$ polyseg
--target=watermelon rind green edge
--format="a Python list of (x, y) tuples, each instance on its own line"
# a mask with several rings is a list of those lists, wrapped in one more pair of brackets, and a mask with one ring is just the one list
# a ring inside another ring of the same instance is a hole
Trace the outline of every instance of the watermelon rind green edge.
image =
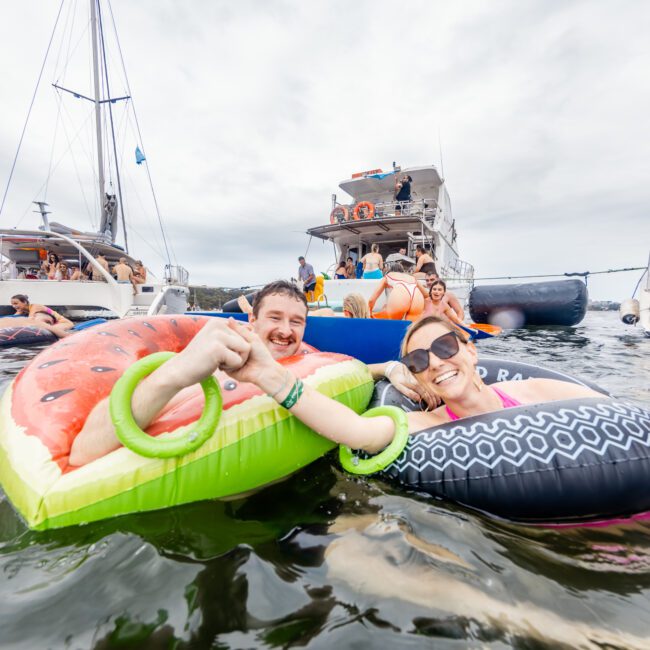
[[(312, 462), (334, 447), (334, 443), (316, 434), (294, 417), (290, 417), (262, 429), (209, 455), (200, 457), (152, 480), (100, 501), (57, 515), (47, 516), (47, 495), (43, 500), (37, 520), (27, 521), (28, 525), (38, 531), (91, 522), (124, 514), (159, 509), (200, 500), (240, 494), (283, 478)], [(331, 397), (360, 413), (366, 409), (372, 395), (373, 383), (366, 374), (367, 381)]]

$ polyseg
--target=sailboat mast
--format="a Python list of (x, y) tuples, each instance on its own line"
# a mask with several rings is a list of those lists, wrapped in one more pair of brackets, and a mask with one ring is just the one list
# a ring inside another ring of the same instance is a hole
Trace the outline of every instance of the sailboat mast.
[(100, 227), (100, 232), (104, 232), (106, 228), (105, 217), (106, 219), (106, 211), (104, 210), (105, 192), (104, 166), (102, 140), (101, 111), (100, 79), (99, 62), (98, 31), (98, 24), (96, 8), (96, 0), (90, 0), (93, 61), (94, 93), (96, 135), (97, 141), (98, 177), (99, 187), (99, 204), (102, 217)]

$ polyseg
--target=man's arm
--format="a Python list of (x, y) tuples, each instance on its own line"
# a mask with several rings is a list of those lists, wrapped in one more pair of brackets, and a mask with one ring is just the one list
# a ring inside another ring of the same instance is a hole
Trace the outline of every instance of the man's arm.
[(455, 295), (451, 292), (447, 292), (447, 303), (456, 313), (461, 322), (464, 320), (465, 316), (464, 310), (461, 304)]
[[(168, 361), (140, 383), (134, 392), (131, 406), (133, 415), (139, 427), (145, 429), (171, 398), (183, 388), (199, 382), (220, 367), (225, 369), (239, 367), (246, 360), (248, 353), (248, 344), (227, 327), (227, 320), (214, 318), (209, 320), (183, 351)], [(120, 447), (109, 412), (107, 397), (94, 407), (72, 444), (69, 459), (70, 466), (83, 465)]]

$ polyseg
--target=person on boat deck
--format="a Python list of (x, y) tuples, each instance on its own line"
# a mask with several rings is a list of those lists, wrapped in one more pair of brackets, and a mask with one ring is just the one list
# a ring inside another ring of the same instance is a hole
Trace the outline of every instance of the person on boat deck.
[(356, 270), (356, 266), (352, 257), (347, 257), (346, 262), (346, 273), (348, 279), (357, 279)]
[[(108, 262), (104, 255), (98, 254), (95, 258), (95, 260), (106, 272), (110, 274), (110, 270)], [(93, 281), (101, 281), (105, 282), (106, 280), (102, 274), (93, 266), (91, 266), (91, 276)]]
[[(437, 396), (445, 404), (431, 411), (416, 411), (407, 414), (410, 434), (452, 421), (516, 406), (583, 397), (604, 397), (599, 393), (584, 386), (553, 379), (533, 379), (501, 382), (496, 385), (485, 385), (476, 370), (477, 360), (476, 347), (450, 324), (435, 317), (429, 317), (412, 324), (402, 341), (401, 361), (393, 364), (405, 365), (416, 378), (421, 388)], [(237, 381), (253, 383), (281, 404), (292, 390), (300, 395), (289, 411), (305, 424), (330, 440), (372, 453), (380, 452), (393, 440), (395, 425), (389, 416), (365, 418), (345, 406), (307, 386), (294, 376), (290, 369), (277, 363), (255, 330), (232, 320), (227, 325), (230, 329), (228, 335), (215, 336), (202, 330), (194, 339), (195, 346), (178, 355), (179, 365), (182, 356), (182, 379), (176, 375), (177, 386), (185, 386), (204, 378), (220, 367)], [(238, 335), (239, 339), (232, 338), (230, 334)], [(143, 409), (144, 420), (149, 421)]]
[[(422, 317), (433, 315), (439, 315), (434, 310), (430, 293), (432, 286), (439, 278), (437, 274), (431, 272), (426, 274), (425, 283), (426, 286), (418, 285), (425, 298), (425, 302)], [(444, 286), (445, 290), (442, 298), (442, 302), (449, 306), (453, 310), (460, 321), (464, 321), (465, 315), (462, 305), (453, 292), (446, 290), (446, 283)]]
[(421, 245), (417, 245), (415, 254), (417, 262), (414, 271), (414, 275), (419, 279), (424, 279), (427, 273), (431, 273), (438, 274), (434, 261), (430, 254)]
[(70, 320), (64, 317), (53, 309), (40, 304), (34, 304), (30, 303), (27, 295), (23, 294), (17, 294), (11, 297), (11, 305), (15, 310), (16, 315), (31, 318), (37, 312), (43, 312), (49, 314), (54, 318), (55, 324), (59, 325), (63, 325), (67, 328), (72, 328), (73, 324)]
[(69, 280), (69, 272), (67, 263), (61, 260), (57, 266), (54, 279), (57, 280)]
[(298, 259), (299, 263), (299, 267), (298, 274), (299, 278), (303, 283), (304, 292), (313, 292), (316, 286), (316, 278), (313, 267), (312, 265), (307, 263), (304, 257), (300, 256)]
[[(168, 403), (170, 409), (182, 396), (174, 398), (179, 391), (196, 383), (218, 369), (229, 371), (240, 367), (246, 359), (250, 346), (229, 323), (225, 318), (210, 318), (184, 350), (143, 380), (135, 390), (132, 400), (133, 414), (139, 426), (145, 429)], [(296, 355), (302, 344), (307, 314), (307, 304), (304, 294), (292, 283), (277, 280), (267, 285), (256, 294), (248, 325), (255, 334), (256, 342), (263, 346), (273, 361)], [(119, 447), (108, 409), (108, 399), (104, 399), (95, 406), (71, 446), (69, 464), (75, 466), (83, 465)], [(421, 386), (402, 364), (390, 362), (369, 365), (374, 380), (387, 377), (396, 388), (410, 399), (436, 405), (435, 397)], [(202, 359), (193, 367), (197, 357)], [(205, 358), (202, 351), (205, 347)]]
[(139, 259), (135, 263), (133, 273), (133, 279), (136, 284), (145, 284), (147, 280), (147, 271), (143, 264)]
[(59, 258), (57, 254), (53, 252), (49, 252), (47, 258), (42, 262), (41, 269), (48, 279), (55, 279), (55, 277), (59, 262)]
[(335, 279), (346, 279), (348, 278), (345, 260), (342, 259), (339, 263), (334, 275)]
[(409, 175), (405, 175), (396, 181), (394, 199), (396, 203), (395, 212), (396, 216), (401, 214), (403, 207), (406, 207), (405, 204), (411, 201), (411, 187), (412, 179)]
[(80, 269), (78, 265), (73, 265), (70, 269), (71, 272), (69, 280), (74, 281), (78, 281), (83, 279), (82, 274)]
[(60, 338), (67, 336), (73, 332), (70, 331), (74, 325), (66, 319), (62, 323), (57, 323), (53, 310), (36, 311), (28, 317), (20, 317), (0, 318), (0, 329), (7, 328), (26, 327), (30, 326), (48, 330)]
[(369, 310), (372, 314), (376, 301), (384, 290), (387, 294), (385, 312), (387, 318), (394, 320), (415, 320), (421, 316), (424, 306), (424, 298), (419, 287), (418, 281), (411, 275), (404, 272), (402, 264), (398, 262), (393, 262), (386, 266), (387, 272), (368, 301)]
[(371, 252), (363, 256), (360, 261), (363, 265), (363, 279), (381, 279), (383, 276), (384, 263), (383, 258), (379, 252), (379, 245), (375, 243), (371, 245)]
[(131, 284), (133, 288), (133, 295), (137, 293), (133, 270), (130, 265), (128, 265), (125, 257), (121, 257), (118, 263), (113, 268), (113, 273), (116, 277), (118, 283), (125, 284)]

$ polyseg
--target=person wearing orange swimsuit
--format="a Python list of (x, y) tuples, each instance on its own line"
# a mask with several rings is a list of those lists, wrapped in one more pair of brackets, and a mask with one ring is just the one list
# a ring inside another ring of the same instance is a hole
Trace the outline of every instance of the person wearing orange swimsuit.
[(371, 314), (377, 300), (383, 291), (387, 292), (386, 308), (384, 313), (387, 318), (395, 320), (417, 320), (422, 314), (424, 307), (424, 298), (418, 287), (417, 280), (412, 276), (403, 272), (403, 268), (401, 264), (394, 262), (371, 296), (368, 303)]

